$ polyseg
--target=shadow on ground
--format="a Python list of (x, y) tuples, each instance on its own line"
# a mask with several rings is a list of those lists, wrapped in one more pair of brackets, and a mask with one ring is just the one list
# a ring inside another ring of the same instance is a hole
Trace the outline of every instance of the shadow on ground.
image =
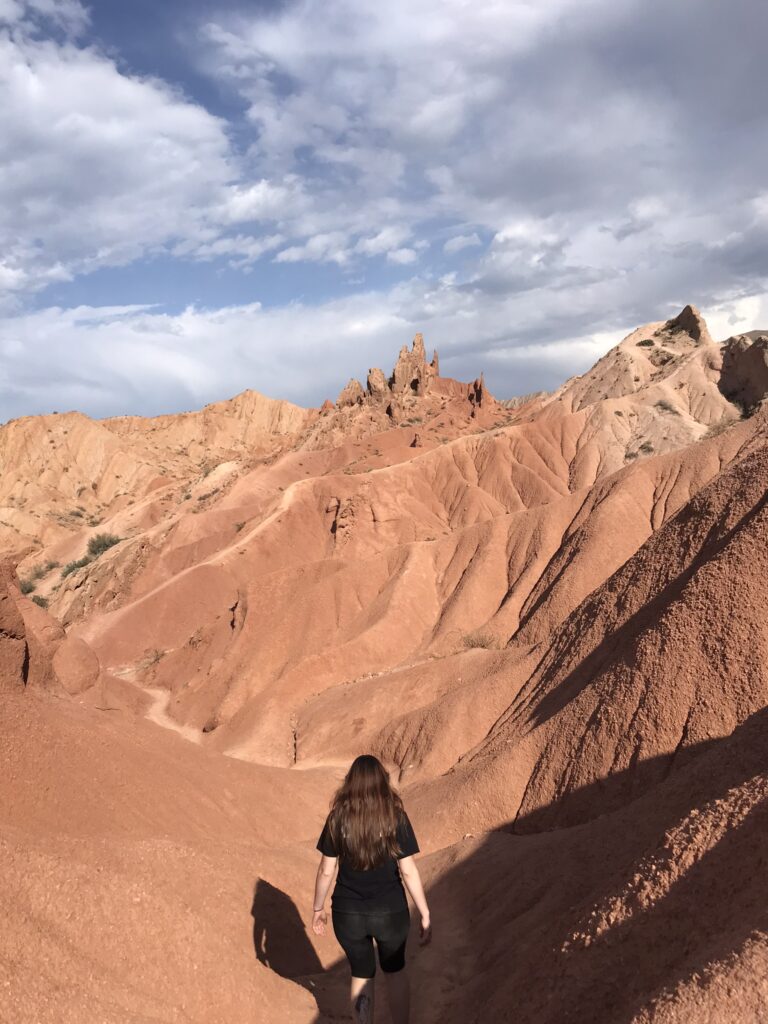
[(342, 981), (342, 963), (325, 972), (311, 941), (304, 922), (290, 896), (264, 879), (260, 877), (255, 883), (252, 905), (254, 951), (258, 960), (276, 973), (308, 990), (316, 1000), (321, 1021), (334, 1021), (346, 1019), (341, 1015), (346, 997), (347, 982)]
[[(412, 1024), (485, 1024), (489, 1021), (526, 1024), (628, 1024), (686, 981), (705, 988), (713, 969), (743, 949), (750, 937), (768, 934), (768, 859), (765, 854), (768, 837), (768, 708), (752, 716), (730, 736), (691, 747), (684, 756), (653, 758), (571, 794), (562, 801), (485, 835), (480, 841), (467, 840), (424, 861), (424, 870), (434, 925), (434, 941), (425, 949), (418, 948), (415, 913), (409, 949), (413, 999)], [(338, 1015), (348, 981), (347, 965), (342, 960), (325, 975), (316, 1024), (347, 1018)], [(698, 849), (699, 834), (691, 822), (711, 808), (722, 809), (722, 828)], [(541, 831), (541, 823), (553, 821), (553, 806), (569, 820), (583, 813), (583, 823)], [(754, 792), (743, 813), (733, 812), (735, 787)], [(741, 1001), (730, 1009), (732, 1020), (760, 1019)], [(618, 796), (621, 807), (595, 817), (595, 802), (614, 808)], [(674, 841), (688, 847), (684, 857), (671, 853)], [(431, 885), (428, 877), (437, 867), (441, 876)]]

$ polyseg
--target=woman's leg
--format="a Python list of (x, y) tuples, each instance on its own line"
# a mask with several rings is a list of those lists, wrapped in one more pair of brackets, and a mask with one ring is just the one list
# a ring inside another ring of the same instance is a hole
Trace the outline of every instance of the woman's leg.
[(410, 985), (407, 967), (393, 973), (383, 973), (386, 980), (388, 1003), (393, 1024), (409, 1024), (410, 996)]
[(353, 1021), (357, 1024), (373, 1024), (374, 994), (374, 978), (376, 967), (373, 939), (369, 933), (367, 916), (363, 913), (334, 911), (332, 907), (332, 921), (336, 937), (346, 954), (351, 967), (351, 1002)]
[(406, 908), (401, 911), (378, 915), (372, 932), (375, 936), (380, 964), (385, 977), (392, 1024), (409, 1024), (410, 991), (408, 974), (405, 961), (405, 952), (410, 923), (410, 911)]
[(351, 980), (351, 1001), (354, 1024), (373, 1024), (374, 1002), (374, 978), (359, 978), (353, 976)]

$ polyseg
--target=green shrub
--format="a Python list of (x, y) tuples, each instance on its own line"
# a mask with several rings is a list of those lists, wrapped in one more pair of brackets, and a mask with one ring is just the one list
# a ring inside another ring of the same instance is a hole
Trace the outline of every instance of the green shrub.
[(670, 402), (665, 399), (661, 399), (655, 403), (656, 408), (677, 415), (678, 411)]
[(47, 571), (45, 565), (41, 563), (32, 568), (30, 575), (30, 579), (36, 581), (42, 579), (46, 575)]
[(641, 444), (638, 451), (648, 454), (652, 453), (654, 451), (654, 447), (650, 442), (646, 441)]
[(31, 600), (40, 607), (43, 608), (48, 608), (48, 600), (40, 595), (34, 595)]
[(24, 579), (19, 581), (20, 590), (22, 594), (28, 594), (35, 590), (36, 584), (32, 579)]
[(463, 637), (463, 646), (468, 649), (480, 648), (489, 649), (494, 649), (498, 648), (498, 643), (495, 637), (490, 634), (479, 632), (475, 632), (467, 634)]
[(655, 347), (655, 342), (651, 339), (643, 339), (637, 342), (637, 347)]
[(55, 568), (59, 567), (60, 562), (56, 560), (50, 560), (45, 563), (45, 571), (48, 572)]
[(89, 564), (93, 559), (87, 555), (78, 560), (71, 561), (62, 567), (61, 572), (61, 577), (66, 577), (72, 573)]
[(88, 554), (91, 558), (95, 558), (111, 547), (120, 542), (122, 538), (112, 534), (106, 533), (99, 533), (89, 539), (87, 548)]

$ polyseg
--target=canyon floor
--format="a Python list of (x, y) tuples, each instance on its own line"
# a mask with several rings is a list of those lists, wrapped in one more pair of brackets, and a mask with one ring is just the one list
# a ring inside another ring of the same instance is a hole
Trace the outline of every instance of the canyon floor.
[[(409, 943), (414, 1023), (727, 1024), (768, 1021), (768, 342), (760, 332), (716, 342), (690, 305), (675, 318), (641, 326), (585, 373), (552, 392), (499, 402), (480, 378), (467, 384), (441, 376), (437, 354), (428, 361), (421, 335), (401, 350), (390, 376), (376, 369), (315, 410), (249, 392), (186, 414), (93, 420), (75, 411), (18, 419), (0, 427), (0, 768), (0, 1017), (18, 1024), (316, 1024), (346, 1020), (347, 969), (331, 932), (319, 938), (308, 929), (319, 833), (333, 792), (354, 755), (373, 752), (390, 767), (415, 828), (434, 928), (432, 944)], [(388, 1020), (381, 987), (376, 1022)]]

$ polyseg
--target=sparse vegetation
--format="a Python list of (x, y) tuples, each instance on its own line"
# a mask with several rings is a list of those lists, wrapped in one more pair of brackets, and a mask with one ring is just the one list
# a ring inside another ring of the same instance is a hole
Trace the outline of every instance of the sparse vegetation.
[(235, 522), (235, 532), (239, 532), (243, 529), (245, 525), (245, 521)]
[(21, 579), (19, 583), (20, 590), (22, 594), (28, 594), (34, 591), (36, 586), (35, 582), (31, 579)]
[(655, 342), (651, 339), (642, 339), (636, 343), (638, 347), (655, 347)]
[(220, 488), (215, 488), (210, 491), (200, 495), (199, 495), (197, 499), (199, 503), (213, 496), (219, 492)]
[(32, 601), (40, 607), (44, 609), (48, 607), (48, 601), (45, 597), (36, 594), (32, 597)]
[(476, 631), (463, 636), (463, 646), (467, 649), (483, 648), (486, 649), (498, 649), (499, 643), (493, 635), (483, 632)]
[(665, 399), (661, 399), (655, 403), (655, 407), (663, 411), (671, 413), (676, 415), (680, 415), (678, 411), (669, 401)]
[(709, 438), (717, 436), (721, 434), (729, 428), (736, 421), (725, 419), (723, 419), (718, 422), (711, 425), (703, 436), (705, 438)]
[(89, 539), (87, 549), (88, 554), (91, 559), (99, 557), (106, 550), (120, 542), (122, 538), (110, 533), (99, 533)]
[(87, 555), (78, 560), (74, 560), (67, 563), (61, 568), (61, 575), (63, 579), (83, 567), (89, 564), (93, 559)]
[(650, 442), (646, 441), (640, 445), (639, 450), (640, 451), (646, 454), (650, 454), (650, 453), (654, 452), (654, 446)]
[(50, 560), (33, 567), (30, 573), (30, 580), (35, 581), (41, 580), (43, 578), (54, 568), (58, 567), (60, 563), (54, 560)]

